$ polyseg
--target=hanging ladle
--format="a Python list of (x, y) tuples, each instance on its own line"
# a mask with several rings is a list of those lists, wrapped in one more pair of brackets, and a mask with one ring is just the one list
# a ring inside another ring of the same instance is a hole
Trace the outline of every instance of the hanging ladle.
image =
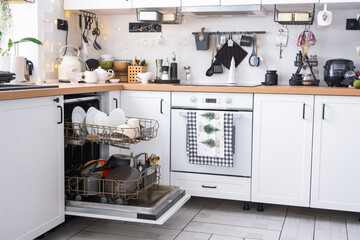
[(258, 67), (260, 62), (259, 63), (259, 58), (256, 53), (256, 35), (254, 35), (252, 36), (253, 50), (251, 56), (249, 58), (249, 63), (251, 67)]
[(95, 27), (92, 32), (93, 35), (95, 35), (95, 39), (93, 43), (93, 45), (96, 50), (100, 50), (102, 49), (101, 45), (97, 42), (97, 39), (100, 34), (100, 30), (98, 26), (98, 18), (95, 18)]

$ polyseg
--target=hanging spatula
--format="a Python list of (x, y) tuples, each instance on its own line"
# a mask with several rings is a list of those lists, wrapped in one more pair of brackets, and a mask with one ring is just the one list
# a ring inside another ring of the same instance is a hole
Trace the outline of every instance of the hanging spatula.
[[(214, 73), (223, 73), (223, 68), (221, 62), (216, 58), (214, 62)], [(218, 53), (218, 51), (221, 47), (220, 40), (219, 42), (219, 37), (220, 37), (218, 33), (215, 38), (216, 44), (215, 43), (216, 49), (216, 53)]]

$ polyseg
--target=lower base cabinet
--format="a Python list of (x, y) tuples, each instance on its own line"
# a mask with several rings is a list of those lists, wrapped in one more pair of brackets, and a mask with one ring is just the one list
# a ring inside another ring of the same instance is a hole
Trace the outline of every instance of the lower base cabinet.
[(311, 150), (312, 144), (312, 138), (313, 108), (314, 96), (310, 95), (259, 94), (255, 94), (254, 101), (253, 151), (252, 174), (252, 188), (251, 201), (256, 202), (279, 204), (309, 207), (310, 203)]
[(175, 172), (171, 172), (171, 185), (179, 186), (181, 189), (185, 189), (187, 193), (193, 196), (227, 199), (233, 200), (250, 201), (250, 189), (251, 179), (249, 178), (222, 176), (202, 174), (188, 173)]
[(64, 141), (63, 108), (63, 96), (58, 96), (34, 98), (15, 100), (0, 101), (0, 156), (2, 173), (0, 175), (0, 239), (9, 240), (24, 240), (33, 239), (62, 223), (65, 219), (64, 208)]
[(311, 207), (318, 208), (349, 211), (360, 211), (360, 145), (360, 97), (332, 96), (315, 96), (314, 133), (313, 157), (312, 178)]

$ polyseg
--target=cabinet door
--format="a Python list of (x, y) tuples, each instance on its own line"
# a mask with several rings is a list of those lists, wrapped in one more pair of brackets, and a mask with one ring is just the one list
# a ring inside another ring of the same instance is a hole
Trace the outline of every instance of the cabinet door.
[(182, 6), (184, 7), (186, 7), (191, 6), (189, 7), (196, 6), (219, 6), (220, 4), (220, 0), (196, 0), (198, 1), (190, 0), (182, 0)]
[(252, 201), (259, 202), (300, 206), (309, 207), (310, 191), (311, 156), (312, 136), (313, 106), (314, 96), (306, 95), (287, 95), (265, 94), (255, 94), (254, 103), (254, 121), (252, 183)]
[(285, 0), (262, 0), (262, 4), (293, 4), (310, 3), (317, 3), (320, 1), (318, 0), (291, 0), (293, 1)]
[(221, 0), (221, 5), (246, 5), (257, 4), (261, 4), (261, 0)]
[(359, 3), (359, 0), (320, 0), (320, 3), (350, 3), (352, 2)]
[(91, 10), (102, 9), (122, 9), (131, 8), (132, 2), (131, 4), (131, 0), (104, 0), (100, 1), (92, 0), (64, 0), (64, 10), (76, 10), (87, 9)]
[(314, 141), (312, 179), (311, 207), (351, 211), (360, 211), (360, 189), (357, 184), (360, 182), (360, 176), (359, 171), (360, 167), (359, 154), (360, 132), (359, 124), (360, 122), (360, 97), (320, 96), (315, 97)]
[(150, 154), (153, 153), (159, 156), (161, 160), (157, 163), (162, 167), (160, 168), (161, 174), (160, 183), (163, 185), (169, 185), (170, 163), (170, 92), (142, 91), (121, 91), (121, 107), (125, 112), (127, 116), (128, 116), (156, 119), (159, 123), (159, 128), (158, 135), (153, 139), (147, 142), (141, 142), (131, 146), (131, 151), (135, 154), (145, 152)]
[[(0, 101), (0, 156), (2, 173), (0, 175), (0, 239), (33, 239), (58, 225), (64, 221), (64, 134), (62, 114), (63, 96), (50, 97), (16, 100)], [(59, 99), (58, 103), (53, 99)]]
[(181, 5), (181, 0), (150, 0), (152, 1), (146, 0), (132, 0), (132, 7), (135, 8), (151, 8), (170, 7), (180, 7)]

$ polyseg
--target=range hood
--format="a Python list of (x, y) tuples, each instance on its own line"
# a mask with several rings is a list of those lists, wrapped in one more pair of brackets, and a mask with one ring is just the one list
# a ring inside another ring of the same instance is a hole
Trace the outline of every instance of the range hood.
[(249, 5), (238, 5), (216, 6), (200, 6), (182, 7), (182, 12), (185, 13), (192, 13), (196, 15), (208, 16), (225, 15), (264, 15), (264, 12), (261, 4), (253, 4)]

